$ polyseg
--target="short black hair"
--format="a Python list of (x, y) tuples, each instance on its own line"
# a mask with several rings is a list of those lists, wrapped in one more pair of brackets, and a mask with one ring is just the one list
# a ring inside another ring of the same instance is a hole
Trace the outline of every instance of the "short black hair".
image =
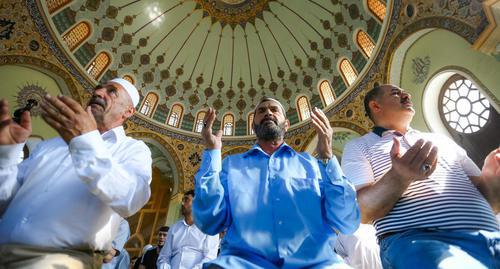
[(195, 197), (195, 193), (193, 189), (189, 190), (184, 193), (184, 196), (190, 195), (194, 198)]
[(160, 226), (159, 232), (168, 232), (169, 230), (169, 226), (162, 226), (161, 228)]
[(380, 85), (376, 85), (378, 86), (374, 86), (371, 90), (369, 90), (365, 96), (364, 101), (364, 106), (366, 115), (373, 121), (375, 120), (373, 119), (369, 105), (369, 102), (373, 100), (376, 100), (381, 95), (382, 91), (382, 87)]

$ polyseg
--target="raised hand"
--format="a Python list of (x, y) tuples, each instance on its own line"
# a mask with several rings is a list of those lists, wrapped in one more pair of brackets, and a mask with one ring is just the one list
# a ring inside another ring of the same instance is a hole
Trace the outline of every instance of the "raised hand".
[(9, 113), (9, 109), (7, 100), (1, 98), (0, 103), (0, 145), (10, 145), (22, 143), (26, 141), (31, 134), (31, 119), (29, 111), (25, 111), (21, 116), (21, 120), (19, 124), (14, 121)]
[(41, 105), (42, 111), (42, 117), (50, 126), (54, 128), (68, 144), (72, 138), (97, 129), (97, 125), (89, 105), (85, 111), (81, 105), (69, 97), (63, 96), (54, 97), (47, 95)]
[(204, 125), (201, 132), (202, 138), (206, 148), (209, 149), (221, 149), (222, 145), (221, 136), (222, 138), (222, 130), (218, 130), (214, 135), (212, 132), (212, 127), (214, 122), (216, 118), (216, 110), (210, 107), (207, 112), (203, 120), (204, 124)]
[(437, 157), (438, 149), (429, 141), (425, 141), (422, 139), (418, 140), (405, 154), (401, 156), (400, 151), (400, 143), (398, 139), (394, 138), (393, 141), (393, 145), (390, 152), (392, 162), (392, 166), (391, 170), (401, 178), (409, 183), (412, 181), (424, 179), (431, 175), (434, 171), (437, 165)]
[(332, 142), (333, 130), (328, 119), (322, 110), (315, 107), (312, 111), (311, 116), (313, 125), (315, 129), (318, 136), (318, 140), (316, 148), (316, 152), (318, 153), (318, 157), (322, 159), (328, 158), (328, 159), (333, 157)]
[(500, 147), (499, 147), (488, 154), (484, 161), (483, 167), (481, 173), (481, 177), (483, 180), (490, 181), (494, 180), (500, 183)]

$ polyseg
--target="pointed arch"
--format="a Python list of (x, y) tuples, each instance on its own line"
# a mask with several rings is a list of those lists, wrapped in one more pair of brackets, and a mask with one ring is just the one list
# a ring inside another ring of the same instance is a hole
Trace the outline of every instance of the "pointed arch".
[(253, 135), (254, 133), (253, 124), (254, 116), (254, 112), (252, 112), (248, 114), (247, 127), (247, 134), (249, 135)]
[(92, 76), (95, 80), (99, 80), (99, 79), (110, 64), (111, 63), (111, 59), (110, 55), (106, 52), (102, 51), (104, 52), (100, 52), (88, 66), (87, 69), (87, 73)]
[(358, 46), (366, 58), (370, 58), (375, 48), (375, 44), (374, 42), (368, 34), (364, 31), (360, 29), (356, 34), (355, 40)]
[(333, 103), (335, 100), (336, 99), (335, 94), (328, 80), (324, 79), (326, 80), (321, 80), (319, 84), (319, 90), (320, 96), (322, 100), (325, 107)]
[(194, 126), (194, 132), (198, 133), (202, 133), (201, 132), (204, 126), (204, 122), (203, 121), (206, 115), (206, 111), (199, 111), (197, 114)]
[(344, 58), (340, 60), (339, 65), (339, 69), (342, 76), (346, 85), (349, 86), (353, 84), (357, 77), (357, 71), (349, 60), (345, 58)]
[(62, 37), (65, 42), (70, 50), (70, 51), (74, 51), (75, 50), (90, 36), (91, 32), (91, 27), (89, 23), (85, 21), (81, 21), (74, 26), (68, 31)]
[(222, 126), (223, 128), (223, 135), (228, 136), (230, 136), (234, 134), (234, 116), (231, 114), (226, 114), (225, 116), (224, 114)]
[(156, 109), (156, 107), (158, 103), (159, 98), (157, 94), (153, 92), (149, 92), (144, 99), (144, 100), (139, 111), (141, 112), (139, 113), (146, 115), (147, 117), (151, 117)]
[(302, 96), (297, 99), (297, 108), (299, 116), (299, 120), (302, 121), (307, 119), (310, 118), (310, 107), (309, 102), (306, 96)]
[(383, 22), (385, 17), (386, 11), (386, 5), (380, 0), (367, 0), (366, 4), (367, 4), (368, 9), (372, 15), (376, 18), (381, 22)]
[(183, 114), (183, 107), (179, 104), (174, 104), (171, 108), (169, 118), (168, 116), (167, 125), (169, 125), (177, 128), (181, 125), (180, 124)]
[(69, 4), (72, 1), (70, 0), (46, 0), (46, 5), (50, 15), (61, 9), (65, 6)]
[(135, 84), (135, 82), (134, 78), (130, 75), (124, 75), (123, 78), (124, 79), (128, 81), (133, 84)]

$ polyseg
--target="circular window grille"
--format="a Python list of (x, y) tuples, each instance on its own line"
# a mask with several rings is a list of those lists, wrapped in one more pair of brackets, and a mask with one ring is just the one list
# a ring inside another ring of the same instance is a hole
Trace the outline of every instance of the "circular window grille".
[(479, 131), (488, 121), (490, 114), (490, 104), (486, 98), (480, 92), (476, 85), (469, 80), (461, 76), (454, 76), (450, 81), (445, 88), (441, 98), (442, 111), (444, 118), (450, 127), (461, 133), (473, 133)]

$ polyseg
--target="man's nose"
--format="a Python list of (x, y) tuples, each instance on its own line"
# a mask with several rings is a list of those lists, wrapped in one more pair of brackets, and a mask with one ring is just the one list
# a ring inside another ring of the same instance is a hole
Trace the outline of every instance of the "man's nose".
[(405, 98), (410, 99), (411, 98), (411, 94), (410, 94), (406, 92), (402, 92), (402, 97)]

